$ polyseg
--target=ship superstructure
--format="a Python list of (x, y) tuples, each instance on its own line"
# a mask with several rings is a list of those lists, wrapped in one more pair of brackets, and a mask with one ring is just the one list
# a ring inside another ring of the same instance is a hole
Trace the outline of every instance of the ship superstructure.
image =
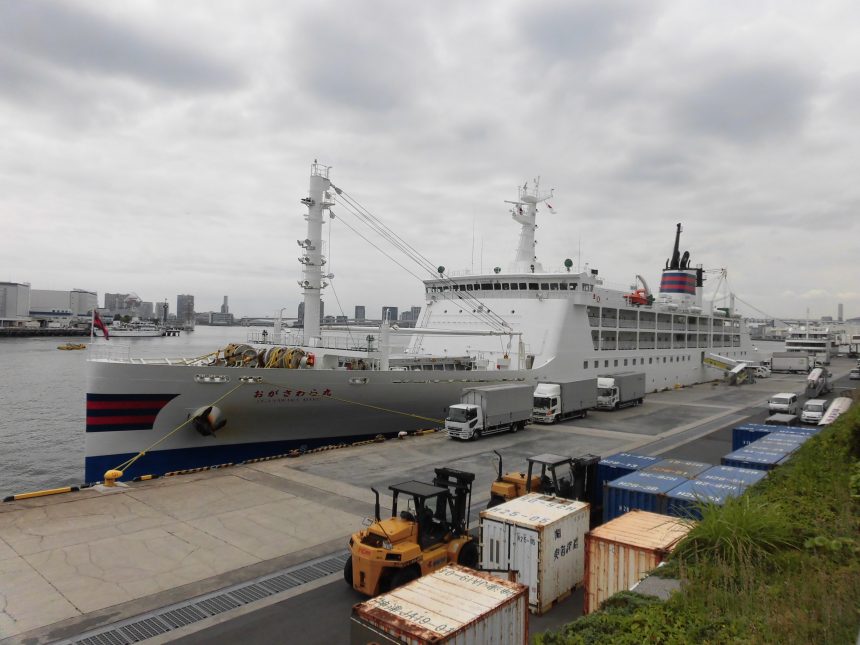
[[(573, 272), (570, 259), (557, 271), (545, 271), (534, 250), (537, 209), (551, 194), (540, 192), (539, 182), (524, 185), (511, 205), (512, 219), (521, 226), (518, 249), (508, 270), (474, 275), (450, 275), (440, 266), (435, 277), (424, 280), (425, 302), (415, 329), (400, 329), (384, 320), (379, 328), (328, 331), (319, 327), (320, 291), (327, 286), (321, 228), (341, 189), (332, 184), (327, 166), (312, 164), (309, 196), (302, 201), (308, 210), (306, 237), (300, 240), (305, 327), (300, 333), (277, 330), (269, 337), (230, 345), (206, 357), (185, 359), (135, 359), (111, 347), (111, 354), (96, 355), (88, 364), (86, 481), (99, 481), (105, 472), (146, 449), (146, 455), (125, 470), (125, 477), (261, 458), (294, 449), (356, 440), (441, 425), (449, 405), (457, 401), (463, 388), (475, 384), (570, 380), (633, 370), (645, 372), (648, 391), (710, 380), (703, 358), (712, 351), (739, 360), (756, 358), (745, 328), (732, 310), (702, 311), (703, 270), (690, 266), (689, 253), (679, 253), (681, 226), (677, 226), (673, 255), (662, 272), (660, 292), (654, 298), (643, 279), (628, 292), (607, 287), (595, 269)], [(398, 334), (410, 337), (404, 351), (394, 351)]]

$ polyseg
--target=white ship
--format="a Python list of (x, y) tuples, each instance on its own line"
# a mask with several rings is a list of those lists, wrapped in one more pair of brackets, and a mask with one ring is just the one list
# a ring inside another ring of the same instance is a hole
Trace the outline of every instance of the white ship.
[(126, 323), (118, 321), (114, 321), (109, 328), (109, 333), (111, 337), (160, 337), (164, 335), (164, 329), (157, 324), (137, 321)]
[(326, 284), (322, 238), (323, 219), (338, 198), (341, 203), (352, 198), (331, 183), (328, 168), (314, 162), (311, 169), (306, 238), (301, 240), (305, 327), (298, 336), (285, 334), (277, 327), (267, 340), (231, 345), (205, 357), (178, 359), (139, 359), (106, 342), (88, 363), (86, 447), (86, 482), (101, 481), (105, 473), (146, 450), (131, 466), (123, 465), (124, 478), (241, 461), (326, 445), (442, 425), (448, 406), (458, 400), (463, 387), (478, 384), (570, 380), (627, 371), (645, 371), (649, 391), (711, 380), (703, 359), (711, 352), (739, 360), (757, 358), (744, 325), (731, 310), (702, 311), (703, 270), (679, 252), (680, 223), (677, 228), (673, 254), (662, 272), (660, 292), (654, 297), (641, 277), (641, 288), (626, 291), (606, 287), (596, 269), (573, 273), (571, 260), (560, 271), (545, 271), (534, 252), (537, 206), (550, 197), (525, 184), (512, 204), (512, 219), (521, 226), (516, 257), (508, 270), (476, 275), (451, 276), (440, 266), (436, 276), (424, 281), (425, 302), (415, 329), (400, 329), (384, 321), (380, 327), (327, 333), (319, 326), (320, 295)]

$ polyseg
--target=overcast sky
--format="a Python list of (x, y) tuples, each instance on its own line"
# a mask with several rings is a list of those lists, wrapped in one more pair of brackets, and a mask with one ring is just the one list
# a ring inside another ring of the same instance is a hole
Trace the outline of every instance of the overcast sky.
[[(638, 272), (656, 289), (678, 222), (683, 222), (682, 248), (707, 269), (727, 268), (730, 286), (742, 300), (773, 316), (835, 315), (844, 302), (846, 317), (860, 316), (860, 127), (860, 41), (856, 38), (860, 7), (855, 1), (790, 2), (502, 1), (473, 2), (91, 1), (0, 0), (0, 222), (3, 234), (0, 278), (52, 289), (86, 288), (100, 293), (136, 291), (144, 300), (169, 300), (173, 311), (178, 293), (195, 294), (197, 311), (217, 310), (225, 294), (236, 314), (271, 315), (283, 306), (293, 314), (300, 299), (297, 238), (305, 238), (302, 199), (306, 195), (311, 161), (333, 165), (331, 179), (430, 259), (452, 271), (508, 266), (519, 232), (504, 203), (525, 180), (540, 176), (543, 187), (555, 189), (555, 214), (539, 212), (538, 255), (546, 268), (560, 268), (566, 257), (598, 269), (608, 283), (628, 287)], [(336, 207), (329, 256), (337, 297), (348, 315), (361, 303), (376, 317), (381, 305), (409, 306), (423, 303), (422, 284), (349, 230), (347, 212)], [(339, 313), (335, 295), (328, 289), (325, 313)]]

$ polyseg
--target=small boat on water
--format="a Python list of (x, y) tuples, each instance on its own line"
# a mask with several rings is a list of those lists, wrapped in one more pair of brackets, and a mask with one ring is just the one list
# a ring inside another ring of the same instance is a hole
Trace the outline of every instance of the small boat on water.
[(69, 342), (62, 345), (57, 346), (57, 349), (62, 350), (82, 350), (86, 349), (86, 345), (81, 343), (73, 343)]

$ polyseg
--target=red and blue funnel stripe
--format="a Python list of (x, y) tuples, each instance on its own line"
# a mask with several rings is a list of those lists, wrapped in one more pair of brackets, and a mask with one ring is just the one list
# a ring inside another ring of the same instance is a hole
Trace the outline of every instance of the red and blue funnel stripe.
[(695, 295), (697, 282), (696, 274), (679, 271), (664, 270), (661, 281), (660, 293), (677, 293)]

